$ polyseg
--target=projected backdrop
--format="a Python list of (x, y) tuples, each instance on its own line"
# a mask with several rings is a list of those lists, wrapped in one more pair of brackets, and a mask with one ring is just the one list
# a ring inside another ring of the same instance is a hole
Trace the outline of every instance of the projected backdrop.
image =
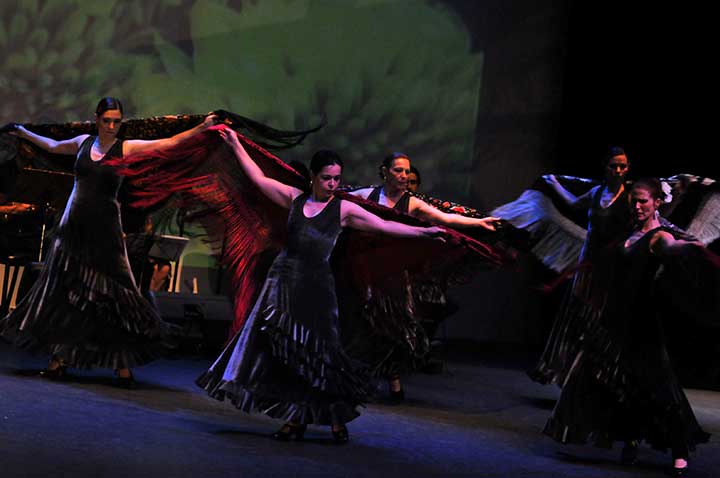
[(201, 113), (216, 108), (229, 109), (284, 129), (309, 127), (325, 120), (328, 125), (301, 148), (284, 154), (283, 159), (307, 159), (317, 147), (337, 149), (347, 161), (346, 181), (358, 184), (377, 182), (376, 167), (385, 154), (397, 150), (407, 152), (426, 173), (426, 191), (461, 198), (468, 186), (467, 178), (482, 67), (482, 53), (471, 53), (469, 34), (455, 12), (438, 2), (378, 0), (257, 0), (253, 1), (181, 0), (95, 2), (90, 0), (59, 1), (16, 0), (6, 2), (0, 30), (3, 64), (0, 94), (11, 100), (0, 105), (2, 117), (8, 121), (59, 121), (88, 119), (98, 97), (113, 94), (125, 101), (127, 117), (181, 113)]

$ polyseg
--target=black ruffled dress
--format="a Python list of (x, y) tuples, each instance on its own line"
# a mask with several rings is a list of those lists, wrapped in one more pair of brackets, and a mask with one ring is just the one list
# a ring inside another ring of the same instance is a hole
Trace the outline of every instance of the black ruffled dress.
[(304, 424), (328, 425), (346, 423), (360, 415), (355, 408), (365, 401), (369, 392), (369, 375), (364, 365), (349, 358), (341, 345), (335, 283), (329, 260), (341, 230), (340, 217), (341, 199), (332, 199), (318, 215), (309, 218), (304, 215), (302, 208), (310, 195), (302, 194), (292, 202), (287, 227), (287, 244), (272, 264), (258, 299), (242, 328), (234, 337), (210, 369), (198, 378), (197, 384), (218, 400), (229, 399), (237, 408), (246, 412), (256, 411), (278, 419)]
[(36, 282), (17, 308), (0, 322), (0, 332), (3, 337), (30, 351), (47, 353), (58, 356), (70, 366), (83, 368), (98, 367), (117, 369), (134, 367), (154, 360), (170, 347), (167, 338), (170, 326), (161, 320), (156, 311), (138, 290), (129, 267), (120, 220), (120, 209), (116, 197), (122, 180), (111, 166), (104, 164), (109, 158), (122, 156), (122, 141), (117, 141), (101, 160), (93, 161), (89, 153), (96, 137), (90, 136), (82, 144), (74, 165), (75, 183), (56, 234), (52, 239), (44, 266)]
[[(429, 351), (429, 339), (422, 316), (418, 314), (423, 304), (422, 298), (434, 299), (438, 302), (444, 301), (445, 295), (435, 291), (441, 288), (431, 281), (420, 282), (408, 272), (393, 276), (364, 290), (361, 298), (354, 294), (353, 288), (343, 282), (353, 274), (341, 269), (342, 264), (336, 264), (336, 272), (340, 275), (338, 292), (342, 297), (342, 315), (345, 319), (342, 332), (346, 350), (350, 356), (369, 365), (373, 377), (383, 379), (411, 373), (423, 364)], [(392, 209), (405, 214), (409, 211), (410, 196), (407, 192), (401, 196)], [(375, 203), (379, 203), (382, 186), (374, 188), (366, 199)]]
[(604, 186), (600, 185), (592, 198), (592, 204), (588, 211), (588, 230), (587, 237), (580, 256), (580, 262), (587, 265), (600, 264), (604, 266), (580, 270), (574, 274), (569, 290), (565, 295), (557, 314), (543, 352), (534, 369), (529, 372), (530, 377), (541, 383), (555, 383), (562, 385), (575, 357), (580, 336), (595, 322), (605, 307), (609, 288), (609, 280), (612, 275), (614, 245), (628, 236), (632, 227), (627, 190), (623, 191), (609, 207), (602, 207), (600, 202)]
[(649, 244), (654, 235), (662, 229), (674, 234), (673, 228), (661, 227), (648, 232), (629, 247), (618, 246), (615, 250), (616, 265), (605, 305), (597, 321), (582, 335), (577, 354), (564, 384), (560, 398), (545, 428), (545, 433), (564, 443), (582, 443), (592, 441), (601, 446), (608, 446), (614, 441), (643, 440), (659, 450), (671, 448), (675, 457), (684, 457), (699, 443), (707, 442), (709, 435), (702, 430), (697, 421), (675, 374), (666, 349), (666, 341), (660, 316), (662, 301), (655, 293), (656, 275), (661, 263), (659, 258), (651, 252)]

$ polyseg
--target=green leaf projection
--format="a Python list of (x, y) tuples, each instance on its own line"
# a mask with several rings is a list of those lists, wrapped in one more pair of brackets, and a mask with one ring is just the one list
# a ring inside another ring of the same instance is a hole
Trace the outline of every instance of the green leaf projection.
[(87, 2), (75, 1), (6, 0), (2, 2), (3, 12), (0, 22), (0, 94), (4, 100), (0, 103), (0, 116), (5, 121), (53, 121), (57, 122), (87, 118), (97, 100), (99, 92), (116, 94), (120, 91), (115, 78), (127, 77), (131, 60), (114, 51), (112, 43), (112, 23), (107, 20), (112, 2), (102, 2), (104, 8), (85, 9)]
[(92, 0), (2, 0), (3, 15), (0, 19), (0, 93), (4, 101), (0, 104), (0, 118), (5, 121), (42, 122), (59, 122), (89, 119), (100, 96), (121, 96), (127, 108), (133, 106), (133, 95), (128, 80), (161, 67), (155, 52), (148, 49), (147, 45), (158, 32), (171, 31), (178, 21), (178, 16), (187, 17), (187, 10), (192, 3), (185, 0), (111, 0), (99, 2)]
[(113, 95), (123, 99), (127, 116), (137, 117), (179, 113), (201, 113), (218, 108), (234, 111), (283, 129), (303, 129), (325, 121), (327, 125), (297, 148), (281, 153), (282, 159), (307, 161), (317, 148), (335, 148), (345, 160), (344, 181), (357, 185), (378, 183), (378, 167), (384, 156), (393, 151), (405, 151), (423, 174), (423, 192), (463, 202), (467, 197), (483, 60), (482, 52), (471, 51), (469, 32), (456, 13), (437, 0), (110, 0), (5, 0), (0, 27), (0, 92), (5, 100), (0, 105), (1, 121), (61, 121), (89, 119), (98, 97)]
[(201, 111), (222, 106), (282, 128), (306, 128), (326, 119), (326, 128), (307, 139), (303, 147), (282, 154), (284, 159), (307, 160), (314, 150), (323, 146), (338, 150), (346, 161), (345, 181), (356, 184), (377, 183), (377, 166), (385, 155), (396, 150), (406, 152), (423, 172), (426, 191), (461, 199), (467, 191), (474, 126), (480, 88), (482, 54), (470, 52), (468, 32), (452, 12), (434, 3), (415, 1), (266, 0), (243, 3), (240, 9), (229, 2), (199, 0), (190, 11), (193, 54), (188, 54), (159, 35), (155, 37), (155, 47), (164, 71), (138, 78), (135, 101), (141, 114), (157, 112)]

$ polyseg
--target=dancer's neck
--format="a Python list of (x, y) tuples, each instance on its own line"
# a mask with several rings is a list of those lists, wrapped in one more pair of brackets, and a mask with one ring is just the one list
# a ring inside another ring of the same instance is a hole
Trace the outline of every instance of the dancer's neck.
[(392, 188), (387, 185), (383, 185), (381, 189), (381, 193), (387, 198), (396, 203), (402, 196), (406, 191), (405, 189)]

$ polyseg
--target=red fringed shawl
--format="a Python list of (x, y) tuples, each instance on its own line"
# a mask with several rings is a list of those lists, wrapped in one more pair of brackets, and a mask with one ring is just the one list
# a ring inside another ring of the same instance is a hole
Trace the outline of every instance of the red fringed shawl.
[[(205, 227), (212, 242), (216, 245), (224, 244), (222, 259), (230, 273), (234, 304), (233, 334), (240, 329), (255, 300), (272, 260), (284, 245), (288, 212), (265, 198), (243, 173), (234, 154), (225, 144), (217, 131), (227, 126), (220, 125), (185, 140), (175, 147), (128, 156), (115, 163), (120, 174), (127, 176), (136, 191), (132, 206), (149, 207), (176, 196), (189, 213), (188, 217), (200, 221)], [(348, 261), (354, 286), (361, 290), (381, 279), (407, 271), (424, 274), (450, 281), (460, 279), (468, 269), (499, 266), (507, 260), (507, 253), (451, 229), (446, 229), (446, 243), (424, 239), (401, 239), (354, 231), (349, 232), (347, 246), (338, 260)], [(302, 177), (275, 156), (238, 133), (240, 140), (249, 154), (267, 176), (306, 191), (309, 186)], [(382, 218), (413, 225), (429, 225), (413, 217), (345, 193), (336, 193), (344, 200), (352, 201)]]

